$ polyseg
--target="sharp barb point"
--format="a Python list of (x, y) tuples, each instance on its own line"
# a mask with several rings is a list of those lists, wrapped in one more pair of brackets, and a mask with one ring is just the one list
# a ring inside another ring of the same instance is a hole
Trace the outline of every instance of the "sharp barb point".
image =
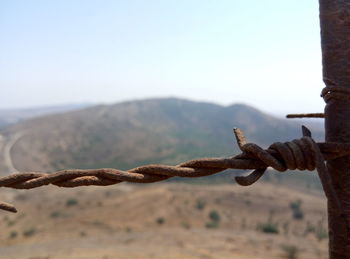
[(240, 149), (242, 150), (242, 147), (246, 144), (246, 140), (244, 135), (242, 131), (238, 128), (234, 128), (233, 130), (236, 138), (237, 143)]
[(17, 213), (17, 209), (12, 205), (7, 203), (1, 202), (0, 203), (0, 210), (3, 210), (14, 213)]
[(312, 133), (311, 132), (306, 126), (302, 125), (302, 133), (304, 137), (312, 137)]

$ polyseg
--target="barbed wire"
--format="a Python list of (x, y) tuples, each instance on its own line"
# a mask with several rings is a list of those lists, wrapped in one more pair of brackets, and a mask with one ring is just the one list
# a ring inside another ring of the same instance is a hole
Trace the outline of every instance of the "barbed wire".
[[(199, 177), (212, 175), (228, 169), (255, 169), (252, 173), (247, 176), (239, 176), (235, 177), (238, 184), (245, 186), (255, 183), (265, 172), (269, 166), (280, 172), (288, 170), (317, 170), (327, 197), (335, 201), (339, 211), (341, 211), (340, 204), (332, 187), (331, 180), (323, 161), (346, 155), (350, 155), (350, 144), (332, 143), (317, 143), (311, 138), (311, 133), (307, 128), (302, 126), (303, 138), (283, 143), (278, 142), (273, 144), (265, 150), (253, 143), (247, 143), (243, 132), (237, 128), (233, 130), (242, 153), (230, 158), (205, 158), (188, 161), (175, 166), (167, 165), (152, 164), (138, 167), (125, 171), (111, 168), (91, 169), (71, 169), (48, 173), (31, 172), (27, 173), (18, 173), (0, 178), (0, 187), (6, 187), (16, 189), (32, 189), (51, 184), (56, 186), (69, 188), (73, 187), (94, 185), (97, 186), (105, 186), (117, 184), (121, 182), (144, 183), (151, 183), (165, 180), (174, 177)], [(16, 208), (11, 204), (0, 202), (0, 209), (12, 212), (17, 212)]]

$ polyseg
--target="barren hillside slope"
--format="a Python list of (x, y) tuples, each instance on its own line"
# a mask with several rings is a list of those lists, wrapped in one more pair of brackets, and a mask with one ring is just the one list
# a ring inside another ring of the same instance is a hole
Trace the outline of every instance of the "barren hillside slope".
[[(111, 187), (95, 188), (78, 188), (70, 190), (53, 187), (47, 187), (25, 192), (16, 191), (7, 197), (8, 201), (12, 200), (20, 211), (18, 215), (5, 214), (0, 217), (1, 239), (1, 258), (156, 258), (285, 258), (294, 251), (301, 258), (327, 258), (327, 246), (325, 200), (320, 194), (309, 192), (302, 192), (267, 184), (259, 184), (246, 188), (235, 185), (211, 185), (157, 184), (143, 186), (123, 184)], [(290, 207), (298, 203), (302, 216), (296, 214)]]

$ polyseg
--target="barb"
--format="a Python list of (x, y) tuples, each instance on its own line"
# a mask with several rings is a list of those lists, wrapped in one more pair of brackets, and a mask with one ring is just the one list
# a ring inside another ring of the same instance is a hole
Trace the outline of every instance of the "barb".
[(324, 113), (306, 113), (304, 114), (290, 114), (286, 115), (286, 118), (325, 118), (325, 117)]
[(16, 208), (12, 205), (4, 202), (0, 202), (0, 209), (3, 210), (15, 213), (17, 212)]
[[(138, 183), (151, 183), (165, 180), (175, 176), (182, 177), (199, 177), (211, 175), (229, 169), (255, 169), (255, 171), (249, 175), (236, 177), (237, 183), (245, 186), (250, 185), (257, 181), (264, 173), (269, 166), (278, 171), (282, 172), (288, 169), (293, 170), (297, 169), (302, 170), (312, 170), (321, 168), (321, 172), (319, 172), (327, 196), (331, 199), (335, 199), (334, 192), (329, 186), (330, 177), (324, 173), (325, 169), (320, 167), (324, 160), (333, 159), (341, 156), (350, 155), (350, 144), (326, 143), (315, 143), (311, 137), (311, 133), (307, 128), (303, 127), (303, 131), (304, 137), (290, 142), (282, 143), (275, 143), (265, 150), (255, 144), (246, 142), (243, 132), (239, 129), (234, 129), (235, 136), (242, 153), (231, 158), (206, 158), (188, 161), (175, 166), (163, 165), (147, 165), (135, 168), (125, 171), (110, 168), (94, 169), (74, 169), (64, 170), (52, 173), (40, 173), (36, 172), (24, 173), (18, 173), (7, 176), (0, 179), (0, 187), (5, 187), (17, 189), (31, 189), (50, 184), (68, 188), (72, 187), (96, 185), (97, 186), (104, 186), (117, 184), (124, 181)], [(15, 207), (9, 204), (0, 202), (0, 208), (7, 211), (16, 212)]]

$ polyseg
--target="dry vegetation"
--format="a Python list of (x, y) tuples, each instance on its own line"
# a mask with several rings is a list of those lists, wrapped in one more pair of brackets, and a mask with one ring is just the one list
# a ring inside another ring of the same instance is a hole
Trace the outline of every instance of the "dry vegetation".
[(318, 193), (296, 191), (283, 187), (262, 183), (248, 188), (240, 187), (236, 185), (210, 185), (167, 184), (139, 185), (121, 184), (116, 186), (67, 189), (48, 187), (27, 191), (2, 190), (1, 194), (5, 195), (16, 204), (20, 211), (17, 215), (4, 213), (0, 217), (1, 237), (1, 258), (143, 258), (301, 258), (327, 258), (327, 245), (325, 199)]

